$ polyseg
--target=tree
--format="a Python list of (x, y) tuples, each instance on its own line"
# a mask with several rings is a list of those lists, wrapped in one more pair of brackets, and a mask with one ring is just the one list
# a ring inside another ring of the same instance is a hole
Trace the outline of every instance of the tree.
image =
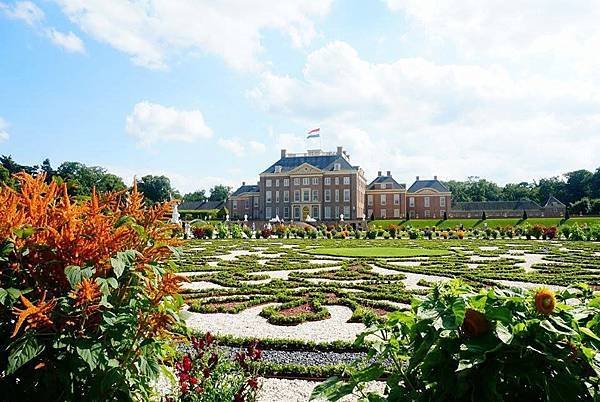
[(591, 172), (581, 169), (583, 170), (579, 170), (566, 173), (565, 176), (567, 180), (565, 189), (566, 191), (566, 202), (572, 203), (582, 199), (582, 198), (587, 196), (590, 192), (590, 185), (593, 175)]
[(5, 166), (0, 165), (0, 184), (4, 184), (10, 187), (14, 187), (14, 181), (11, 177), (9, 170), (4, 167)]
[(538, 203), (543, 204), (549, 199), (551, 195), (552, 195), (566, 204), (568, 204), (568, 200), (566, 198), (566, 183), (558, 177), (552, 177), (550, 178), (544, 178), (539, 181), (536, 186), (537, 188), (537, 199)]
[(6, 156), (4, 155), (0, 157), (0, 163), (3, 167), (9, 171), (10, 175), (21, 172), (25, 172), (33, 176), (38, 170), (38, 166), (31, 166), (21, 165), (15, 162), (10, 155)]
[(185, 201), (189, 201), (204, 202), (208, 200), (208, 198), (206, 195), (206, 191), (204, 190), (197, 190), (197, 191), (190, 193), (188, 193), (183, 196), (183, 200)]
[(530, 199), (534, 200), (538, 198), (538, 194), (537, 187), (532, 183), (523, 182), (516, 184), (508, 183), (502, 188), (500, 196), (502, 200), (512, 201), (516, 201), (526, 199)]
[(217, 185), (210, 189), (210, 194), (209, 201), (226, 201), (230, 195), (231, 187), (222, 185)]
[(525, 210), (523, 211), (522, 220), (524, 221), (528, 219), (527, 211)]
[(179, 196), (179, 193), (171, 187), (170, 180), (165, 176), (159, 176), (147, 175), (142, 177), (140, 181), (137, 182), (138, 188), (144, 195), (147, 201), (154, 203), (169, 201), (171, 197), (175, 197)]
[(484, 210), (482, 213), (481, 220), (484, 221), (487, 219), (486, 213)]
[(600, 168), (598, 168), (590, 179), (589, 184), (590, 188), (590, 192), (589, 196), (593, 198), (600, 198)]
[(113, 174), (108, 173), (105, 169), (96, 166), (89, 167), (79, 162), (73, 162), (69, 161), (61, 164), (56, 171), (56, 175), (62, 178), (67, 184), (70, 194), (78, 196), (90, 196), (94, 187), (98, 192), (118, 191), (125, 190), (126, 187), (121, 178)]
[(51, 182), (56, 173), (53, 169), (51, 165), (50, 161), (47, 157), (42, 163), (40, 170), (42, 173), (46, 174), (46, 182), (49, 183)]
[(569, 209), (571, 213), (579, 215), (586, 215), (590, 213), (591, 209), (591, 204), (589, 198), (585, 197), (580, 200), (570, 204)]

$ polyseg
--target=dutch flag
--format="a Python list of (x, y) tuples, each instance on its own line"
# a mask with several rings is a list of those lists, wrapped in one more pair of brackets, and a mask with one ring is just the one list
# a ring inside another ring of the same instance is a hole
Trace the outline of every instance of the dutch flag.
[(309, 131), (308, 132), (307, 139), (314, 138), (320, 138), (320, 128), (316, 128)]

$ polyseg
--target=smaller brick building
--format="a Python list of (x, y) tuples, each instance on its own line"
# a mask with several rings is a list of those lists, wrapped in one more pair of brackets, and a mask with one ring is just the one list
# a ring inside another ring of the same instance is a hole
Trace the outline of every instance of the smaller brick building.
[(447, 186), (437, 179), (437, 175), (431, 180), (421, 180), (418, 175), (415, 182), (409, 188), (406, 195), (407, 199), (407, 208), (408, 214), (411, 219), (427, 218), (436, 219), (443, 219), (445, 214), (448, 215), (451, 208), (451, 193)]
[(366, 193), (366, 198), (367, 218), (378, 219), (399, 219), (404, 217), (406, 213), (406, 185), (398, 183), (392, 176), (389, 170), (385, 176), (380, 170), (377, 177), (367, 186)]
[(247, 185), (244, 181), (242, 184), (227, 200), (226, 205), (231, 219), (243, 219), (246, 215), (248, 219), (260, 219), (259, 198), (260, 197), (258, 185)]

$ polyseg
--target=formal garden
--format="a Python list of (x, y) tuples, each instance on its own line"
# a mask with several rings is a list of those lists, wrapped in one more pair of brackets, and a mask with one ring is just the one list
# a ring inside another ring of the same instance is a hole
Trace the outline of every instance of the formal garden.
[(66, 186), (21, 174), (18, 189), (0, 189), (0, 334), (0, 386), (3, 400), (43, 400), (268, 401), (346, 400), (380, 401), (419, 400), (595, 401), (600, 397), (600, 230), (595, 221), (553, 225), (547, 224), (433, 226), (409, 222), (354, 230), (350, 225), (270, 225), (254, 229), (244, 224), (195, 222), (188, 237), (181, 228), (168, 222), (170, 204), (146, 205), (136, 187), (116, 193), (96, 194), (77, 201), (68, 196)]

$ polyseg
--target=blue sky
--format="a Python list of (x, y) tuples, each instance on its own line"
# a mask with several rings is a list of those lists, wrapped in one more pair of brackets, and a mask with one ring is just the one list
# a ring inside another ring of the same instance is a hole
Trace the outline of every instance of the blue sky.
[(165, 174), (184, 192), (221, 183), (237, 186), (241, 181), (255, 181), (259, 172), (278, 158), (280, 147), (297, 152), (306, 149), (305, 132), (320, 126), (324, 149), (343, 145), (371, 180), (378, 170), (391, 170), (400, 182), (410, 182), (415, 175), (459, 179), (477, 175), (500, 182), (529, 181), (579, 168), (595, 169), (600, 166), (600, 27), (600, 3), (593, 1), (457, 1), (440, 5), (432, 0), (331, 1), (273, 0), (239, 1), (151, 0), (140, 2), (106, 0), (0, 1), (0, 154), (10, 154), (19, 162), (34, 164), (48, 157), (55, 166), (68, 159), (102, 166), (130, 181), (135, 174)]

